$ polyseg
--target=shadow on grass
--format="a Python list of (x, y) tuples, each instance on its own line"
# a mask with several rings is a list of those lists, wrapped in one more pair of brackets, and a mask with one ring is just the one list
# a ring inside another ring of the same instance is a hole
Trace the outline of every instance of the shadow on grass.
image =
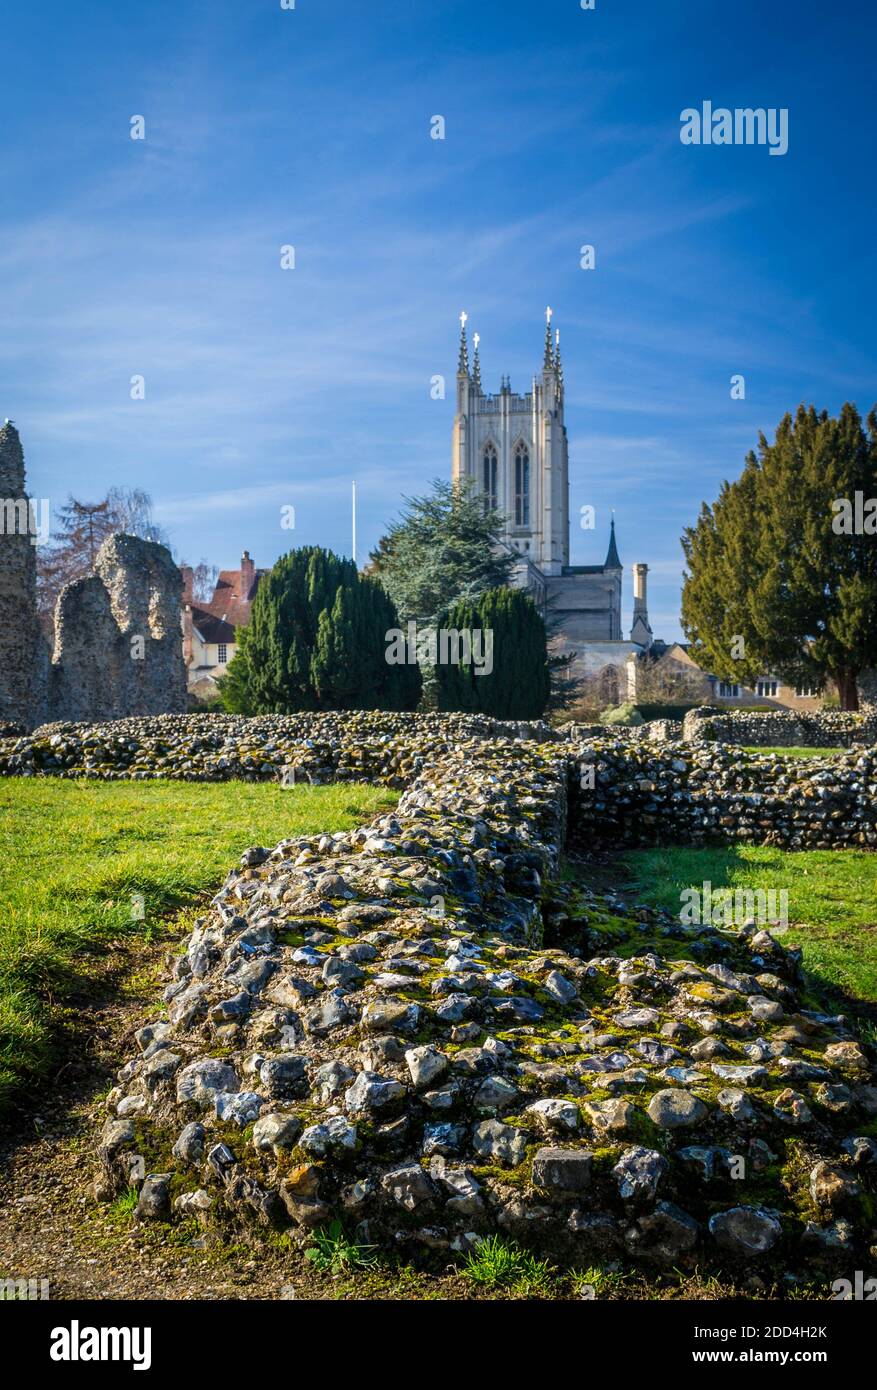
[(758, 910), (774, 905), (782, 918), (785, 905), (788, 927), (762, 922), (784, 945), (802, 948), (805, 979), (815, 1007), (854, 1014), (871, 1025), (877, 1023), (877, 854), (862, 850), (788, 851), (775, 847), (735, 845), (702, 847), (674, 846), (592, 852), (576, 862), (582, 881), (599, 893), (618, 892), (629, 903), (664, 909), (677, 921), (692, 904), (691, 889), (697, 890), (702, 905), (707, 886), (713, 900), (742, 889), (743, 918), (750, 915), (753, 898)]

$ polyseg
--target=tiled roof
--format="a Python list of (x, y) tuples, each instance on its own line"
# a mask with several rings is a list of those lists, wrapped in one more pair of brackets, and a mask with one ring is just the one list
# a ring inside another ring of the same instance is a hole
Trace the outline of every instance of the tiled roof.
[(192, 605), (192, 622), (202, 641), (206, 643), (235, 643), (237, 639), (234, 626), (203, 607)]
[(202, 609), (225, 621), (233, 627), (246, 625), (249, 621), (251, 604), (261, 578), (268, 571), (257, 570), (246, 594), (242, 593), (242, 585), (241, 570), (222, 570), (217, 580), (213, 596), (210, 601), (201, 605)]

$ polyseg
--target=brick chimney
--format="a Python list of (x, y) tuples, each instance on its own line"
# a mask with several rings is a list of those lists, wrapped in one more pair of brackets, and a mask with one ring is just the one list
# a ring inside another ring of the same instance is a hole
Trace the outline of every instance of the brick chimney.
[(245, 601), (249, 599), (255, 581), (256, 569), (247, 549), (242, 554), (240, 567), (241, 585), (240, 598)]
[(182, 566), (181, 570), (183, 582), (181, 601), (181, 619), (183, 638), (183, 651), (184, 663), (187, 668), (191, 664), (193, 641), (193, 617), (192, 612), (194, 577), (192, 566)]

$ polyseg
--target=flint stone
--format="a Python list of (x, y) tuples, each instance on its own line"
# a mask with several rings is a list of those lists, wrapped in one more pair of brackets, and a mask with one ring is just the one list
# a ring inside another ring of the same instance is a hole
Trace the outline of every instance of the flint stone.
[(838, 1165), (823, 1161), (819, 1161), (810, 1172), (810, 1193), (817, 1206), (829, 1208), (833, 1210), (851, 1204), (861, 1193), (861, 1185)]
[(308, 1093), (308, 1082), (304, 1063), (301, 1058), (287, 1056), (264, 1061), (259, 1069), (259, 1079), (268, 1096), (273, 1099), (286, 1100), (306, 1097)]
[(578, 998), (578, 992), (575, 986), (557, 970), (553, 970), (548, 974), (543, 983), (544, 988), (560, 1005), (568, 1005)]
[(480, 1156), (509, 1167), (516, 1167), (525, 1159), (527, 1146), (526, 1135), (523, 1131), (495, 1120), (487, 1120), (476, 1125), (473, 1132), (472, 1146)]
[(526, 1107), (526, 1113), (534, 1116), (539, 1124), (547, 1131), (574, 1132), (581, 1127), (581, 1117), (578, 1107), (571, 1102), (560, 1099), (546, 1098), (538, 1101)]
[(686, 1091), (671, 1088), (657, 1092), (650, 1101), (647, 1112), (654, 1123), (663, 1129), (674, 1129), (686, 1127), (700, 1123), (708, 1114), (707, 1107), (697, 1097)]
[(312, 1078), (312, 1091), (313, 1099), (319, 1103), (326, 1104), (345, 1090), (354, 1079), (355, 1073), (350, 1067), (337, 1060), (333, 1060), (318, 1067), (314, 1072)]
[(100, 1138), (100, 1147), (101, 1155), (107, 1160), (111, 1159), (123, 1148), (135, 1142), (135, 1133), (132, 1123), (127, 1119), (117, 1120), (107, 1120), (102, 1130)]
[(396, 1080), (382, 1077), (376, 1073), (364, 1071), (358, 1074), (355, 1080), (345, 1094), (345, 1105), (350, 1112), (357, 1114), (384, 1109), (403, 1100), (406, 1094), (406, 1088)]
[(392, 1001), (372, 1001), (366, 1005), (362, 1012), (361, 1027), (366, 1034), (377, 1034), (391, 1032), (404, 1035), (414, 1033), (419, 1025), (420, 1009), (418, 1005)]
[(135, 1213), (137, 1219), (145, 1221), (151, 1220), (165, 1222), (171, 1219), (170, 1190), (171, 1174), (167, 1173), (146, 1175), (141, 1187)]
[(355, 1015), (346, 1001), (343, 991), (334, 989), (322, 997), (320, 1003), (312, 1008), (304, 1017), (305, 1026), (310, 1034), (319, 1037), (353, 1022)]
[(508, 1109), (516, 1104), (520, 1098), (520, 1092), (517, 1087), (500, 1076), (489, 1076), (480, 1084), (473, 1097), (473, 1104), (476, 1110), (489, 1112)]
[(666, 1201), (659, 1201), (653, 1211), (640, 1217), (635, 1226), (626, 1233), (627, 1244), (638, 1254), (663, 1263), (671, 1264), (693, 1249), (699, 1238), (699, 1224), (687, 1213), (674, 1204)]
[(243, 1128), (257, 1119), (264, 1101), (263, 1097), (253, 1092), (244, 1091), (240, 1092), (225, 1092), (217, 1094), (215, 1098), (216, 1117), (225, 1122), (232, 1122)]
[(278, 1113), (271, 1113), (261, 1117), (254, 1126), (252, 1140), (253, 1146), (260, 1151), (272, 1151), (276, 1154), (283, 1150), (294, 1147), (302, 1130), (302, 1124), (299, 1118), (294, 1115)]
[(731, 1088), (724, 1088), (717, 1094), (717, 1101), (720, 1108), (735, 1120), (741, 1123), (748, 1123), (756, 1119), (756, 1113), (751, 1103), (742, 1091)]
[(310, 1127), (304, 1130), (299, 1141), (300, 1147), (313, 1156), (322, 1157), (333, 1150), (354, 1150), (357, 1142), (357, 1131), (355, 1126), (349, 1124), (343, 1116), (334, 1116), (325, 1122)]
[(877, 1163), (877, 1141), (869, 1136), (856, 1136), (847, 1138), (843, 1142), (842, 1147), (850, 1156), (856, 1167), (873, 1166)]
[(449, 1059), (437, 1049), (431, 1046), (426, 1045), (409, 1049), (405, 1053), (405, 1059), (415, 1089), (419, 1091), (430, 1089), (434, 1082), (448, 1071)]
[(536, 1186), (549, 1190), (567, 1192), (581, 1192), (590, 1188), (592, 1175), (592, 1154), (589, 1150), (566, 1149), (558, 1147), (545, 1147), (538, 1150), (533, 1160), (533, 1180)]
[(668, 1162), (660, 1153), (638, 1146), (625, 1151), (613, 1169), (618, 1185), (620, 1196), (624, 1201), (639, 1200), (653, 1200), (659, 1185), (669, 1168)]
[(510, 1017), (517, 1023), (536, 1023), (542, 1020), (544, 1016), (544, 1010), (538, 1002), (526, 996), (513, 996), (505, 999), (499, 999), (491, 998), (490, 1004), (495, 1013), (502, 1019)]
[(205, 1136), (205, 1131), (202, 1125), (195, 1121), (186, 1125), (180, 1133), (172, 1149), (173, 1156), (188, 1166), (194, 1166), (201, 1162), (203, 1155)]
[(177, 1079), (176, 1094), (178, 1102), (192, 1101), (203, 1108), (214, 1105), (217, 1094), (225, 1092), (234, 1092), (238, 1090), (239, 1080), (234, 1068), (219, 1059), (208, 1058), (189, 1064), (180, 1072)]
[(635, 1107), (629, 1102), (619, 1097), (598, 1102), (586, 1102), (583, 1107), (588, 1118), (595, 1129), (609, 1133), (621, 1134), (629, 1130), (637, 1113)]
[(709, 1230), (720, 1247), (735, 1255), (753, 1257), (767, 1253), (776, 1243), (782, 1232), (781, 1224), (775, 1215), (762, 1209), (745, 1206), (739, 1206), (714, 1214), (709, 1221)]
[(613, 1021), (619, 1028), (639, 1030), (653, 1027), (658, 1023), (660, 1015), (657, 1010), (650, 1008), (629, 1009), (615, 1015)]
[(466, 1137), (466, 1130), (464, 1125), (441, 1122), (425, 1125), (424, 1130), (424, 1135), (422, 1151), (425, 1156), (437, 1155), (456, 1155), (462, 1150)]
[(381, 1179), (381, 1186), (391, 1199), (406, 1210), (411, 1211), (423, 1205), (434, 1202), (438, 1195), (435, 1185), (427, 1174), (419, 1164), (402, 1165), (384, 1174)]

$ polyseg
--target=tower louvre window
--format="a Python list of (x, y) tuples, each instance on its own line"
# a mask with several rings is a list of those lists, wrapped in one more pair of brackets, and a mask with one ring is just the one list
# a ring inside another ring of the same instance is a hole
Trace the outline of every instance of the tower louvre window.
[(488, 445), (484, 452), (483, 459), (483, 489), (485, 500), (485, 507), (494, 510), (498, 509), (498, 490), (497, 486), (498, 470), (498, 463), (496, 450), (492, 445)]
[(515, 498), (514, 503), (515, 525), (521, 527), (529, 527), (530, 521), (530, 460), (528, 448), (522, 443), (517, 446), (515, 453), (514, 475), (515, 487)]

